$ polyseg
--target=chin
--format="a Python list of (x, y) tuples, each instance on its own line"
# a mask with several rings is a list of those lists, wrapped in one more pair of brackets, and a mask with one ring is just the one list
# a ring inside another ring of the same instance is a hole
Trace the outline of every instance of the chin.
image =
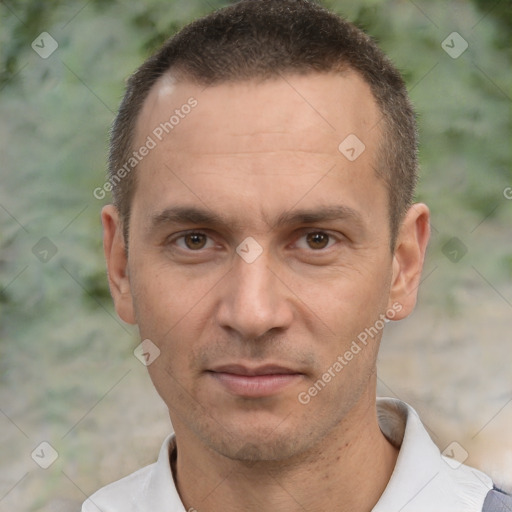
[(311, 448), (314, 444), (322, 438), (324, 433), (315, 425), (307, 425), (302, 422), (301, 426), (295, 421), (291, 421), (291, 416), (277, 418), (274, 416), (266, 421), (253, 417), (243, 420), (237, 419), (227, 423), (224, 417), (222, 424), (226, 427), (219, 431), (219, 424), (215, 422), (209, 425), (203, 425), (196, 433), (211, 450), (231, 460), (244, 461), (248, 463), (255, 463), (261, 461), (283, 461), (297, 456)]
[(220, 454), (232, 460), (250, 463), (274, 461), (281, 461), (292, 458), (307, 448), (300, 445), (305, 441), (290, 437), (288, 434), (278, 436), (268, 436), (259, 438), (258, 436), (248, 435), (240, 438), (238, 443), (222, 443), (210, 447)]

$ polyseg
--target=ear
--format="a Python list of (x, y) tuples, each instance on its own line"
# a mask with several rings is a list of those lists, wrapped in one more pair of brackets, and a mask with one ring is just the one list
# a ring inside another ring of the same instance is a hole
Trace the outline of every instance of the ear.
[(399, 303), (402, 307), (392, 320), (399, 320), (408, 316), (413, 310), (416, 304), (418, 290), (427, 246), (430, 236), (430, 213), (426, 204), (418, 203), (411, 206), (406, 215), (400, 228), (393, 257), (393, 272), (388, 307), (392, 308), (393, 304)]
[(128, 260), (121, 221), (118, 210), (112, 205), (107, 205), (102, 209), (103, 239), (104, 251), (107, 265), (108, 279), (111, 293), (117, 313), (122, 320), (131, 324), (136, 324), (128, 269)]

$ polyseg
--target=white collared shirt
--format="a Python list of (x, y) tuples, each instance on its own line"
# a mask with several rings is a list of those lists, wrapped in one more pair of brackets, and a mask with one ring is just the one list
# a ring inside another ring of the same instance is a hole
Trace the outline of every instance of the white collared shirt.
[[(371, 512), (481, 512), (486, 495), (494, 487), (490, 477), (479, 471), (443, 456), (431, 439), (413, 408), (401, 401), (389, 398), (377, 398), (377, 409), (380, 428), (389, 440), (400, 449), (395, 468), (384, 492)], [(175, 447), (175, 438), (173, 434), (166, 438), (161, 448), (157, 462), (101, 489), (84, 502), (82, 512), (187, 512), (180, 498), (174, 481), (170, 464), (170, 454)]]

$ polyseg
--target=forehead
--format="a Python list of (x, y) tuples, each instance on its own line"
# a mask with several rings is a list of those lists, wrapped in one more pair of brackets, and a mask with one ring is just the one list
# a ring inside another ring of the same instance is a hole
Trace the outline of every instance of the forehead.
[[(322, 146), (330, 152), (350, 134), (357, 134), (367, 147), (371, 146), (379, 131), (379, 111), (369, 87), (356, 72), (348, 71), (342, 73), (316, 73), (304, 75), (283, 75), (263, 81), (243, 81), (227, 82), (212, 86), (204, 86), (186, 81), (179, 82), (169, 73), (160, 78), (152, 88), (144, 104), (137, 123), (136, 139), (140, 141), (153, 132), (157, 139), (164, 138), (166, 146), (178, 149), (198, 149), (220, 153), (226, 147), (231, 151), (236, 140), (240, 146), (247, 145), (249, 150), (261, 140), (270, 137), (277, 139), (284, 144), (283, 150), (287, 148), (286, 142), (296, 143), (294, 136), (302, 136), (301, 143), (304, 150), (318, 150)], [(163, 126), (163, 134), (159, 126), (169, 122), (173, 125), (169, 132)], [(198, 105), (191, 110), (188, 105), (193, 101)]]
[[(299, 200), (302, 204), (323, 202), (331, 204), (335, 195), (353, 209), (358, 206), (378, 208), (383, 185), (373, 171), (380, 134), (380, 115), (369, 86), (354, 72), (341, 74), (284, 75), (267, 81), (230, 82), (207, 87), (184, 81), (175, 81), (170, 74), (162, 77), (151, 90), (137, 123), (135, 148), (143, 147), (151, 138), (151, 149), (137, 167), (138, 181), (134, 202), (142, 203), (140, 210), (147, 213), (168, 208), (173, 202), (204, 203), (211, 209), (228, 211), (231, 206), (243, 201), (253, 217), (257, 210), (267, 220), (280, 214)], [(238, 217), (242, 213), (238, 204)]]

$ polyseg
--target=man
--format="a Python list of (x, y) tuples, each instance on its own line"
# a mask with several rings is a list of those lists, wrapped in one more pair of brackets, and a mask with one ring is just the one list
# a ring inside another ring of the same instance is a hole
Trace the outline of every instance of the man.
[(415, 118), (400, 74), (367, 36), (344, 20), (305, 0), (245, 0), (188, 25), (133, 74), (112, 131), (110, 174), (114, 203), (103, 209), (104, 244), (111, 290), (118, 314), (124, 321), (138, 325), (151, 379), (168, 407), (175, 433), (165, 440), (157, 462), (97, 492), (86, 501), (82, 511), (283, 511), (396, 512), (505, 510), (511, 499), (496, 489), (488, 476), (465, 465), (453, 470), (433, 444), (413, 409), (398, 400), (376, 398), (376, 357), (385, 322), (405, 318), (414, 308), (429, 232), (429, 210), (425, 204), (412, 204), (417, 171)]

